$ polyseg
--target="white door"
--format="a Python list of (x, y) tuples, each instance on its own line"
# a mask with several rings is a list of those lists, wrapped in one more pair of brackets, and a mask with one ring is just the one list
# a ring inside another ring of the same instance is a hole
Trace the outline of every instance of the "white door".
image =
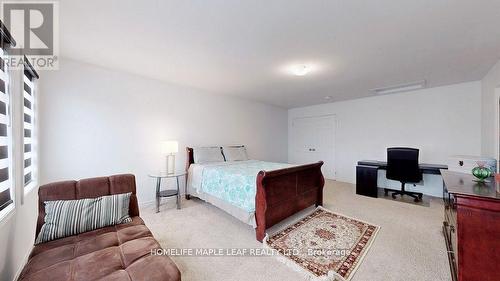
[(500, 169), (500, 87), (497, 87), (495, 90), (496, 100), (497, 101), (496, 114), (497, 114), (496, 119), (497, 124), (496, 125), (496, 149), (497, 161), (496, 166), (497, 164), (497, 173)]
[(299, 164), (323, 161), (324, 163), (322, 170), (324, 177), (328, 179), (335, 179), (334, 163), (335, 133), (335, 115), (329, 115), (327, 116), (309, 117), (297, 118), (292, 121), (291, 148), (290, 162)]

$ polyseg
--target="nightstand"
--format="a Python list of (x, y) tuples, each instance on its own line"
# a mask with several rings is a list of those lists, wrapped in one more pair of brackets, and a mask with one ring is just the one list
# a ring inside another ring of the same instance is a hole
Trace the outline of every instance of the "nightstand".
[[(171, 197), (176, 196), (176, 199), (177, 209), (180, 209), (180, 192), (179, 177), (182, 177), (186, 175), (186, 172), (181, 172), (172, 174), (161, 173), (149, 174), (148, 176), (156, 179), (156, 204), (157, 214), (159, 211), (159, 207), (161, 198), (164, 197)], [(173, 189), (161, 190), (161, 180), (165, 178), (176, 178), (177, 188), (178, 189)]]

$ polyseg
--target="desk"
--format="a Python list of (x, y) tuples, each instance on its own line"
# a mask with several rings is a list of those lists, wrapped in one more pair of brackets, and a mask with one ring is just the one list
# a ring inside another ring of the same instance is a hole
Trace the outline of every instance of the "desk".
[[(378, 186), (377, 182), (378, 170), (387, 170), (387, 162), (383, 161), (369, 160), (358, 161), (356, 168), (356, 194), (363, 195), (376, 198), (378, 197)], [(433, 164), (429, 164), (421, 163), (419, 166), (423, 174), (431, 174), (440, 175), (440, 169), (445, 169), (449, 168), (445, 165)]]

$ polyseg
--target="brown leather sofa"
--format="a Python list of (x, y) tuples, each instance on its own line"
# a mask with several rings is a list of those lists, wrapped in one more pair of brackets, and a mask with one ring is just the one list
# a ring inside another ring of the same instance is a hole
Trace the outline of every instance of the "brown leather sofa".
[(30, 255), (29, 259), (20, 276), (19, 280), (48, 280), (52, 281), (65, 280), (82, 280), (86, 281), (95, 280), (135, 280), (153, 281), (181, 280), (180, 273), (176, 265), (169, 257), (160, 255), (151, 255), (151, 250), (161, 248), (139, 216), (139, 212), (136, 194), (135, 176), (127, 174), (107, 177), (85, 179), (78, 181), (65, 181), (48, 184), (40, 187), (39, 192), (39, 213), (36, 230), (37, 236), (43, 224), (45, 215), (44, 201), (90, 198), (113, 194), (132, 192), (130, 203), (129, 213), (133, 221), (130, 223), (107, 227), (73, 236), (67, 237), (36, 245)]

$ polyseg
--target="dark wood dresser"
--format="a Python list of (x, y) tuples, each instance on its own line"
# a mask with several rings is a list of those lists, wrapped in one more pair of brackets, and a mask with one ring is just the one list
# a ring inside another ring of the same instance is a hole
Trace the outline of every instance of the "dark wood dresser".
[(443, 228), (453, 281), (500, 281), (500, 184), (490, 177), (490, 183), (476, 183), (472, 175), (442, 170), (442, 174), (444, 182), (443, 198), (445, 205)]

